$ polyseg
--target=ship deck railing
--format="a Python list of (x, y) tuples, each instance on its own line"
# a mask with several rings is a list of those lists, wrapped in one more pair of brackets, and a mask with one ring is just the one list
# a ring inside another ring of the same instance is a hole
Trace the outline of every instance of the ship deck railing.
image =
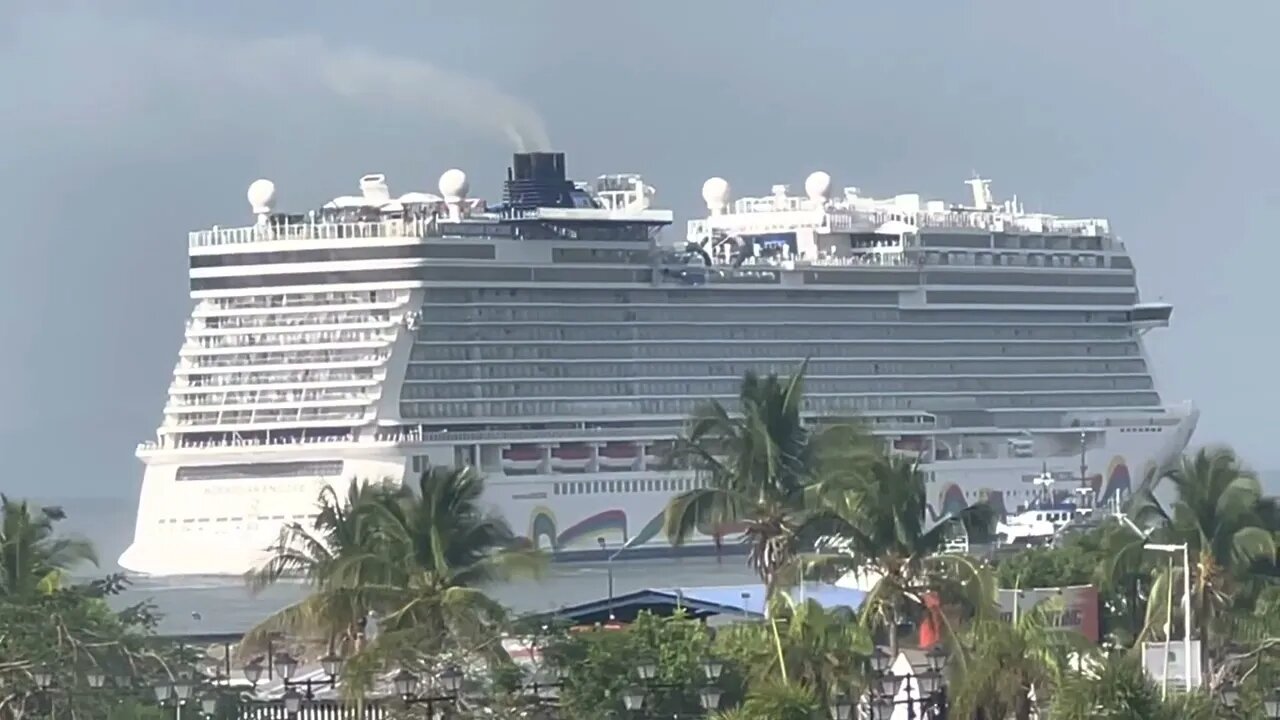
[[(677, 422), (647, 426), (590, 428), (550, 428), (546, 429), (433, 431), (410, 428), (404, 430), (375, 432), (370, 440), (374, 443), (395, 445), (408, 444), (456, 442), (497, 442), (527, 440), (620, 439), (631, 437), (641, 439), (674, 437), (680, 431), (681, 423)], [(303, 446), (337, 443), (353, 443), (358, 441), (354, 434), (333, 436), (299, 436), (293, 435), (274, 437), (267, 441), (250, 438), (222, 441), (146, 441), (137, 446), (138, 452), (177, 449), (230, 449), (264, 447)], [(923, 431), (941, 429), (943, 425), (935, 421), (901, 422), (885, 422), (870, 418), (867, 423), (873, 431)]]
[(374, 222), (331, 222), (271, 223), (240, 227), (200, 230), (189, 233), (189, 248), (199, 248), (261, 242), (297, 240), (402, 238), (421, 238), (433, 233), (436, 224), (434, 220), (428, 218), (408, 219), (390, 219)]

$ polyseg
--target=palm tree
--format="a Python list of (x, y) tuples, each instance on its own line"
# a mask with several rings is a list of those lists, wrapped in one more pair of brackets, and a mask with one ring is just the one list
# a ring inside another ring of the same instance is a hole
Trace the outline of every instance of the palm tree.
[(942, 553), (954, 525), (973, 527), (990, 525), (992, 510), (988, 505), (974, 505), (931, 522), (924, 474), (914, 459), (894, 455), (876, 458), (865, 473), (846, 477), (844, 482), (826, 487), (823, 512), (811, 516), (802, 533), (813, 538), (821, 553), (801, 560), (806, 570), (829, 578), (853, 572), (873, 582), (860, 612), (865, 625), (886, 630), (891, 657), (897, 657), (899, 625), (934, 614), (928, 604), (930, 594), (948, 603), (962, 605), (968, 613), (984, 616), (994, 610), (994, 576), (968, 557)]
[(524, 569), (537, 571), (543, 556), (519, 548), (514, 534), (502, 519), (480, 510), (483, 481), (476, 469), (435, 467), (420, 476), (414, 488), (353, 483), (343, 503), (331, 489), (321, 493), (320, 511), (311, 530), (296, 524), (287, 527), (273, 549), (274, 557), (250, 577), (252, 586), (261, 588), (291, 574), (300, 574), (312, 587), (311, 595), (269, 617), (246, 637), (247, 644), (279, 631), (307, 637), (322, 637), (345, 652), (358, 654), (370, 648), (360, 634), (370, 616), (381, 618), (378, 644), (385, 653), (407, 652), (410, 644), (418, 655), (429, 655), (447, 648), (502, 655), (497, 631), (506, 618), (503, 609), (476, 587)]
[(854, 473), (874, 452), (867, 436), (851, 423), (816, 429), (802, 419), (804, 364), (789, 378), (746, 373), (740, 387), (737, 414), (713, 399), (700, 406), (690, 418), (682, 435), (676, 439), (673, 455), (678, 466), (693, 470), (704, 484), (674, 498), (666, 508), (665, 533), (672, 545), (683, 545), (698, 527), (722, 528), (735, 523), (745, 526), (742, 539), (749, 547), (748, 562), (764, 582), (768, 596), (779, 586), (781, 571), (790, 564), (801, 548), (797, 541), (797, 531), (803, 523), (826, 471), (838, 468), (846, 474)]
[(55, 536), (54, 525), (66, 517), (60, 507), (33, 508), (25, 501), (15, 501), (0, 493), (0, 597), (13, 597), (39, 592), (50, 592), (59, 588), (67, 571), (84, 562), (91, 563), (96, 566), (98, 561), (92, 544), (80, 538)]
[(313, 591), (300, 601), (273, 614), (246, 635), (245, 644), (252, 647), (260, 645), (273, 633), (323, 638), (331, 650), (352, 653), (359, 649), (362, 631), (377, 602), (371, 590), (391, 581), (391, 560), (384, 552), (383, 521), (389, 509), (404, 499), (404, 491), (391, 485), (352, 482), (343, 498), (331, 486), (322, 489), (317, 501), (317, 513), (310, 527), (295, 521), (285, 526), (270, 549), (272, 556), (263, 566), (248, 573), (247, 580), (252, 590), (257, 592), (285, 578), (302, 579)]
[(1058, 691), (1054, 695), (1049, 714), (1055, 720), (1095, 720), (1101, 718), (1112, 720), (1209, 720), (1222, 717), (1220, 707), (1216, 707), (1209, 697), (1198, 693), (1170, 695), (1166, 701), (1136, 658), (1127, 654), (1113, 653), (1096, 666), (1066, 675)]
[(1055, 627), (1054, 618), (1064, 610), (1060, 598), (1050, 598), (1009, 622), (996, 618), (982, 619), (969, 625), (958, 637), (948, 669), (951, 676), (948, 689), (951, 710), (959, 717), (1026, 720), (1031, 717), (1038, 700), (1048, 698), (1069, 671), (1072, 658), (1080, 659), (1086, 647), (1086, 640), (1077, 633)]
[[(1168, 509), (1154, 495), (1154, 482), (1135, 496), (1131, 512), (1140, 526), (1156, 528), (1152, 539), (1164, 543), (1187, 544), (1192, 558), (1191, 577), (1192, 624), (1201, 642), (1201, 668), (1206, 678), (1212, 673), (1210, 663), (1214, 629), (1222, 612), (1232, 606), (1232, 596), (1248, 572), (1262, 565), (1274, 569), (1277, 550), (1276, 535), (1268, 526), (1275, 504), (1264, 500), (1257, 476), (1246, 468), (1230, 448), (1203, 448), (1192, 454), (1185, 455), (1166, 470), (1163, 477), (1172, 485), (1175, 497)], [(1165, 572), (1156, 582), (1151, 596), (1173, 592), (1174, 573)], [(1148, 610), (1158, 612), (1162, 603), (1152, 601)]]
[(825, 609), (815, 601), (796, 602), (783, 593), (772, 599), (774, 606), (769, 615), (779, 629), (775, 635), (768, 626), (755, 623), (740, 623), (723, 628), (716, 636), (717, 652), (743, 673), (747, 688), (767, 685), (780, 679), (787, 684), (797, 684), (814, 690), (818, 697), (829, 698), (841, 693), (849, 694), (866, 680), (867, 661), (875, 648), (871, 637), (859, 623), (853, 611), (846, 608)]
[(498, 658), (503, 657), (498, 635), (507, 618), (505, 609), (479, 588), (517, 576), (538, 575), (546, 565), (546, 556), (520, 541), (503, 518), (482, 508), (483, 479), (473, 467), (455, 468), (435, 467), (420, 476), (416, 490), (391, 508), (384, 532), (390, 549), (402, 572), (385, 592), (383, 605), (387, 642), (401, 636), (429, 654), (448, 648), (464, 648)]

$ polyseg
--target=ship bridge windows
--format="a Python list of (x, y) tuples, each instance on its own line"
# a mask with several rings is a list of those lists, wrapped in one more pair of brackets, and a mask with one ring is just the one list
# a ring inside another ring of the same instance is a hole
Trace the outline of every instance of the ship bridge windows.
[(990, 325), (864, 324), (818, 323), (807, 321), (761, 325), (749, 323), (693, 323), (609, 325), (583, 323), (571, 325), (428, 325), (417, 330), (419, 339), (424, 342), (580, 342), (694, 340), (786, 341), (797, 340), (927, 340), (950, 341), (972, 339), (1038, 340), (1128, 340), (1132, 338), (1131, 328), (1121, 325), (1048, 325), (1044, 326)]
[[(747, 372), (788, 374), (802, 361), (798, 358), (781, 360), (756, 360), (719, 358), (714, 362), (677, 360), (554, 362), (469, 363), (410, 363), (406, 375), (407, 380), (603, 378), (610, 379), (725, 376), (740, 377)], [(810, 361), (809, 372), (814, 375), (848, 376), (915, 375), (952, 377), (966, 375), (1087, 374), (1146, 374), (1146, 364), (1141, 358), (1125, 359), (1100, 357), (1074, 360), (1046, 360), (1031, 358), (952, 360), (883, 360), (815, 359)]]
[[(814, 395), (806, 398), (806, 410), (820, 414), (857, 412), (910, 410), (928, 412), (950, 409), (1080, 408), (1129, 407), (1157, 407), (1160, 403), (1156, 392), (1060, 392), (1038, 393), (1018, 392), (999, 395), (898, 395), (850, 396)], [(558, 400), (533, 400), (413, 401), (399, 403), (404, 418), (433, 418), (546, 417), (554, 416), (583, 417), (614, 417), (630, 415), (686, 416), (707, 398), (695, 396), (686, 398), (609, 398)], [(718, 398), (732, 411), (736, 396), (724, 395)]]
[(867, 342), (833, 340), (825, 342), (639, 342), (624, 344), (589, 343), (501, 344), (466, 346), (455, 344), (416, 344), (412, 351), (412, 361), (434, 361), (573, 360), (630, 358), (651, 359), (719, 359), (731, 352), (743, 357), (760, 358), (834, 357), (891, 358), (952, 357), (1026, 357), (1049, 358), (1138, 356), (1140, 352), (1136, 341), (1039, 343), (1033, 342), (999, 343), (966, 342), (936, 343)]
[[(727, 375), (719, 378), (658, 380), (650, 378), (630, 380), (575, 380), (560, 382), (486, 382), (471, 384), (406, 382), (401, 395), (403, 400), (445, 399), (653, 397), (672, 396), (706, 397), (715, 396), (732, 396), (742, 383), (739, 376)], [(806, 391), (820, 394), (922, 393), (927, 392), (954, 393), (1054, 392), (1097, 390), (1150, 390), (1154, 386), (1148, 375), (1125, 376), (1089, 375), (960, 377), (956, 376), (835, 378), (810, 372), (806, 379)]]
[(177, 468), (175, 479), (179, 481), (261, 480), (306, 477), (335, 478), (342, 476), (344, 464), (340, 459), (331, 461), (258, 463), (185, 466)]

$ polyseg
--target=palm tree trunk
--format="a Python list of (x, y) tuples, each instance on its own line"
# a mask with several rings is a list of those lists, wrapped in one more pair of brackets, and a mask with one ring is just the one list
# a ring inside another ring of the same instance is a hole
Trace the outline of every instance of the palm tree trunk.
[(898, 614), (895, 607), (891, 615), (889, 625), (887, 629), (888, 653), (890, 657), (890, 663), (895, 663), (899, 653), (899, 631)]

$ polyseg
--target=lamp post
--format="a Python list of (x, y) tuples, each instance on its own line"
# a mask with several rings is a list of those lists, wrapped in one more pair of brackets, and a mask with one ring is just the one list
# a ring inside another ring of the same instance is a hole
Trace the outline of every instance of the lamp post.
[[(343, 659), (331, 653), (320, 659), (321, 668), (325, 678), (310, 677), (300, 680), (293, 679), (299, 667), (299, 661), (290, 654), (286, 652), (276, 656), (274, 665), (282, 680), (285, 690), (302, 688), (302, 697), (308, 701), (314, 701), (316, 689), (331, 689), (336, 688), (337, 677), (343, 667)], [(248, 666), (246, 666), (246, 677), (248, 677)]]
[(403, 668), (393, 677), (393, 683), (396, 693), (406, 705), (428, 704), (428, 715), (434, 718), (443, 714), (443, 710), (437, 710), (437, 705), (457, 705), (460, 699), (460, 693), (464, 677), (463, 673), (455, 666), (448, 666), (436, 676), (434, 685), (438, 685), (444, 692), (440, 695), (431, 694), (419, 695), (418, 690), (421, 681), (417, 675)]
[[(946, 718), (948, 709), (946, 684), (942, 672), (948, 657), (941, 645), (936, 645), (926, 653), (928, 670), (921, 674), (896, 675), (892, 671), (893, 656), (877, 646), (871, 657), (872, 669), (879, 678), (879, 689), (871, 693), (871, 710), (872, 720), (888, 720), (897, 705), (906, 705), (908, 720), (920, 718)], [(847, 720), (852, 706), (835, 702), (830, 708), (834, 720)], [(905, 700), (897, 700), (896, 695), (901, 681), (908, 681)], [(913, 697), (912, 679), (919, 688), (918, 697)], [(847, 712), (844, 718), (837, 717), (840, 711)]]
[(194, 687), (189, 677), (184, 673), (180, 673), (176, 676), (171, 676), (167, 678), (162, 678), (153, 688), (157, 702), (162, 706), (167, 706), (169, 702), (173, 702), (175, 719), (180, 720), (183, 706), (190, 698)]
[[(638, 714), (645, 709), (645, 704), (652, 691), (660, 689), (671, 689), (685, 687), (688, 683), (663, 683), (656, 680), (657, 666), (650, 662), (645, 661), (636, 666), (636, 671), (640, 684), (630, 686), (623, 692), (622, 699), (625, 710)], [(706, 714), (718, 709), (723, 693), (717, 684), (723, 671), (723, 663), (716, 658), (707, 658), (701, 664), (706, 684), (698, 690), (698, 700), (701, 708)]]
[[(286, 651), (271, 659), (272, 667), (282, 681), (284, 688), (281, 702), (288, 717), (294, 717), (299, 714), (304, 703), (314, 701), (316, 689), (336, 688), (337, 680), (343, 666), (343, 659), (331, 653), (319, 659), (324, 678), (309, 677), (299, 680), (294, 679), (300, 664), (298, 660)], [(261, 660), (255, 659), (245, 664), (242, 670), (246, 680), (254, 687), (261, 681), (264, 670)]]
[[(1181, 553), (1183, 568), (1183, 596), (1184, 636), (1183, 640), (1184, 652), (1184, 687), (1189, 692), (1193, 688), (1192, 675), (1192, 637), (1191, 590), (1189, 552), (1189, 544), (1173, 544), (1144, 543), (1144, 547), (1150, 550), (1174, 554)], [(1166, 638), (1166, 654), (1169, 640)], [(1202, 674), (1205, 668), (1200, 668)]]
[[(614, 577), (612, 567), (613, 561), (623, 552), (633, 546), (634, 538), (626, 542), (606, 558), (607, 583), (609, 620), (612, 621), (616, 620), (614, 609)], [(602, 551), (607, 551), (608, 547), (604, 536), (597, 537), (597, 542)]]

